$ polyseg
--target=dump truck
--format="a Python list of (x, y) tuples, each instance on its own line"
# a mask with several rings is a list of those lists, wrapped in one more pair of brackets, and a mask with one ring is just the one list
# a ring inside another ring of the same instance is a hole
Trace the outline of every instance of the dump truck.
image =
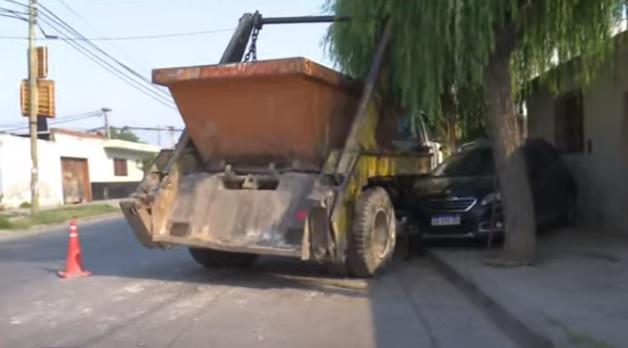
[[(153, 71), (153, 81), (170, 89), (186, 128), (174, 150), (161, 151), (135, 192), (119, 205), (139, 241), (148, 248), (188, 247), (193, 260), (207, 267), (249, 267), (259, 255), (278, 255), (326, 264), (331, 270), (361, 277), (371, 277), (389, 261), (396, 244), (399, 206), (415, 177), (430, 171), (430, 151), (414, 139), (399, 139), (398, 116), (384, 104), (375, 87), (379, 78), (381, 65), (390, 37), (388, 29), (384, 31), (373, 55), (373, 63), (365, 79), (357, 80), (303, 58), (280, 59), (260, 61), (243, 58), (250, 37), (255, 38), (264, 24), (316, 22), (346, 20), (330, 16), (267, 18), (256, 13), (243, 16), (218, 65), (158, 69)], [(245, 57), (255, 55), (253, 40)]]

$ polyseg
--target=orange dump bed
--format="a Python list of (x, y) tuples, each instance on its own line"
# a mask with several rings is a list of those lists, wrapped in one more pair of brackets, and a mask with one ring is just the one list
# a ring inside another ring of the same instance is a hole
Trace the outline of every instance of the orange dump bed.
[(256, 165), (271, 163), (288, 165), (297, 163), (301, 166), (320, 168), (331, 149), (343, 147), (358, 102), (359, 92), (358, 85), (337, 72), (303, 58), (293, 58), (232, 64), (161, 69), (153, 70), (153, 81), (170, 89), (186, 125), (187, 130), (198, 151), (204, 160), (224, 160), (230, 164)]

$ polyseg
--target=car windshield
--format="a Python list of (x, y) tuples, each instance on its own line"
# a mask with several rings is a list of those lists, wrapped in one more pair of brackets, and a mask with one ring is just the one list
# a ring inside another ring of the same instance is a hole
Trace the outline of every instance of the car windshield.
[(442, 163), (441, 165), (434, 169), (433, 174), (435, 176), (487, 176), (494, 175), (494, 162), (491, 148), (486, 147), (475, 147), (456, 153)]
[(408, 141), (413, 141), (419, 143), (421, 143), (427, 140), (427, 133), (425, 128), (425, 124), (423, 118), (423, 114), (418, 117), (414, 117), (410, 115), (406, 115), (398, 118), (397, 123), (396, 132), (396, 136), (395, 140)]

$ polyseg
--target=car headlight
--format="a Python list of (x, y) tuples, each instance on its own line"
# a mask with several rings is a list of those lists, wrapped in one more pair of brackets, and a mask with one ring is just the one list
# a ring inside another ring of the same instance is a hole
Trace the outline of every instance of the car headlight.
[(501, 200), (501, 194), (498, 192), (494, 192), (487, 195), (483, 198), (481, 202), (481, 206), (485, 206), (491, 204), (495, 202), (500, 202)]

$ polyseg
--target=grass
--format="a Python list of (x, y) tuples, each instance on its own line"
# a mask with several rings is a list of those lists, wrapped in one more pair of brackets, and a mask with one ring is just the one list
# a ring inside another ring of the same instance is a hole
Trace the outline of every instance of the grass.
[(95, 205), (76, 206), (65, 207), (43, 210), (34, 216), (24, 215), (12, 217), (4, 216), (0, 216), (0, 229), (5, 230), (15, 230), (26, 229), (38, 225), (45, 225), (58, 223), (67, 221), (73, 218), (77, 218), (100, 215), (109, 213), (118, 212), (120, 208), (105, 204), (93, 204)]

